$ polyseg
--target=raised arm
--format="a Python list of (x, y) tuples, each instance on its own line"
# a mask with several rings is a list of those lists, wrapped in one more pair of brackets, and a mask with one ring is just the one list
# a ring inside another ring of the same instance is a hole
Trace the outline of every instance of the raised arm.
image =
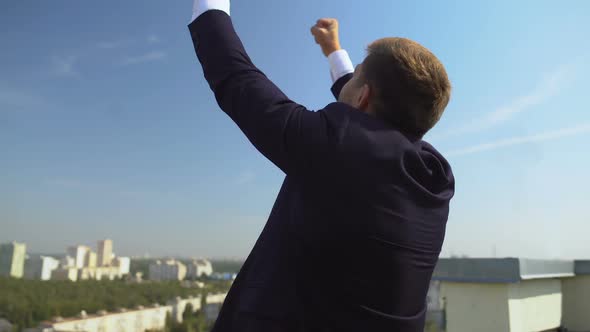
[(352, 74), (354, 71), (354, 67), (346, 50), (342, 49), (339, 40), (339, 24), (337, 20), (332, 18), (322, 18), (317, 21), (315, 25), (311, 28), (311, 32), (314, 37), (317, 44), (319, 44), (323, 53), (328, 59), (330, 66), (330, 72), (333, 84), (331, 90), (337, 100), (343, 86), (352, 78)]
[(330, 166), (324, 161), (334, 150), (334, 130), (330, 129), (325, 111), (312, 112), (291, 100), (262, 73), (251, 61), (233, 27), (229, 13), (229, 0), (195, 0), (193, 22), (188, 25), (196, 52), (201, 63), (205, 77), (214, 93), (220, 108), (231, 117), (257, 149), (287, 174), (306, 172), (322, 173), (317, 171)]

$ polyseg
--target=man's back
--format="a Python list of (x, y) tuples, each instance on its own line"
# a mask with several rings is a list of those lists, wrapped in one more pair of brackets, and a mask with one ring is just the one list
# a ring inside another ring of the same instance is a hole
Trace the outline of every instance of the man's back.
[(333, 131), (342, 131), (341, 159), (322, 161), (334, 165), (332, 178), (304, 177), (287, 177), (279, 194), (266, 226), (232, 290), (239, 303), (225, 305), (218, 331), (240, 331), (241, 320), (232, 320), (232, 328), (224, 329), (223, 315), (230, 312), (247, 312), (272, 320), (283, 321), (286, 326), (303, 326), (305, 331), (318, 327), (341, 331), (374, 324), (379, 327), (405, 328), (409, 331), (419, 330), (424, 318), (426, 293), (443, 241), (449, 200), (453, 192), (453, 178), (449, 166), (431, 146), (421, 141), (412, 142), (395, 130), (380, 127), (378, 122), (341, 104), (332, 104), (323, 112), (334, 113)]
[[(228, 15), (219, 10), (203, 14), (189, 26), (203, 69), (221, 107), (237, 124), (259, 150), (287, 174), (266, 226), (231, 289), (213, 331), (333, 331), (356, 330), (423, 331), (426, 291), (442, 245), (449, 204), (455, 186), (449, 164), (427, 143), (403, 134), (388, 124), (343, 103), (332, 103), (319, 112), (311, 112), (292, 102), (254, 67), (234, 32)], [(337, 96), (343, 82), (337, 82), (335, 92)]]

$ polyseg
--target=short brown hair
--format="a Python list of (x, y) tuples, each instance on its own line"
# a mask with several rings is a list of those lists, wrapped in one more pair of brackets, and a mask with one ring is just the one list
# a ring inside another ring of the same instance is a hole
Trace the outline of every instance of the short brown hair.
[(451, 85), (444, 67), (434, 54), (418, 43), (404, 38), (385, 38), (375, 41), (367, 47), (368, 54), (363, 63), (362, 74), (365, 83), (369, 84), (375, 94), (371, 102), (377, 116), (404, 132), (421, 138), (428, 131), (439, 121), (450, 99)]

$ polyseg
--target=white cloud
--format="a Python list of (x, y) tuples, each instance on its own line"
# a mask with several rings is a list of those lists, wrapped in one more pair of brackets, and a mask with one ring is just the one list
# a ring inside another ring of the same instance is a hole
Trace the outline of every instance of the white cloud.
[(532, 107), (540, 104), (559, 93), (563, 85), (571, 79), (572, 69), (567, 66), (561, 66), (545, 77), (537, 87), (533, 91), (514, 100), (508, 105), (499, 108), (482, 118), (480, 126), (485, 128), (507, 121), (513, 116), (517, 114), (528, 110)]
[(507, 147), (529, 143), (535, 143), (559, 139), (565, 137), (590, 133), (590, 123), (580, 125), (561, 129), (553, 131), (541, 132), (543, 133), (528, 136), (508, 138), (492, 142), (455, 150), (446, 153), (447, 156), (458, 156), (471, 154), (491, 150)]
[(153, 44), (154, 43), (159, 43), (161, 41), (159, 37), (157, 36), (158, 35), (152, 34), (148, 36), (147, 40), (148, 42)]
[(475, 119), (462, 126), (453, 129), (438, 135), (434, 134), (432, 138), (436, 139), (468, 133), (478, 132), (508, 121), (515, 116), (520, 113), (533, 110), (534, 106), (539, 105), (558, 94), (568, 83), (572, 81), (575, 67), (571, 65), (563, 65), (558, 67), (543, 78), (533, 90), (521, 96), (483, 116)]
[(74, 55), (68, 55), (64, 56), (54, 56), (52, 59), (53, 67), (53, 71), (55, 75), (62, 76), (78, 76), (78, 72), (75, 70), (74, 66), (78, 60), (78, 56)]
[(153, 51), (142, 55), (127, 57), (120, 63), (123, 65), (132, 65), (161, 60), (165, 58), (166, 57), (166, 53), (161, 51)]

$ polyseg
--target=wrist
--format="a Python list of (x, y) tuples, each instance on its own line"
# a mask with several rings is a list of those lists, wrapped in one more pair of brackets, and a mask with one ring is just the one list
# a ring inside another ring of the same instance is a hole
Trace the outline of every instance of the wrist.
[(324, 55), (327, 57), (331, 54), (337, 51), (342, 49), (339, 43), (334, 43), (336, 44), (327, 45), (323, 47), (322, 48)]
[(330, 67), (330, 71), (333, 83), (335, 82), (340, 78), (347, 74), (354, 72), (354, 67), (352, 62), (346, 50), (342, 49), (335, 51), (328, 56), (328, 60)]

